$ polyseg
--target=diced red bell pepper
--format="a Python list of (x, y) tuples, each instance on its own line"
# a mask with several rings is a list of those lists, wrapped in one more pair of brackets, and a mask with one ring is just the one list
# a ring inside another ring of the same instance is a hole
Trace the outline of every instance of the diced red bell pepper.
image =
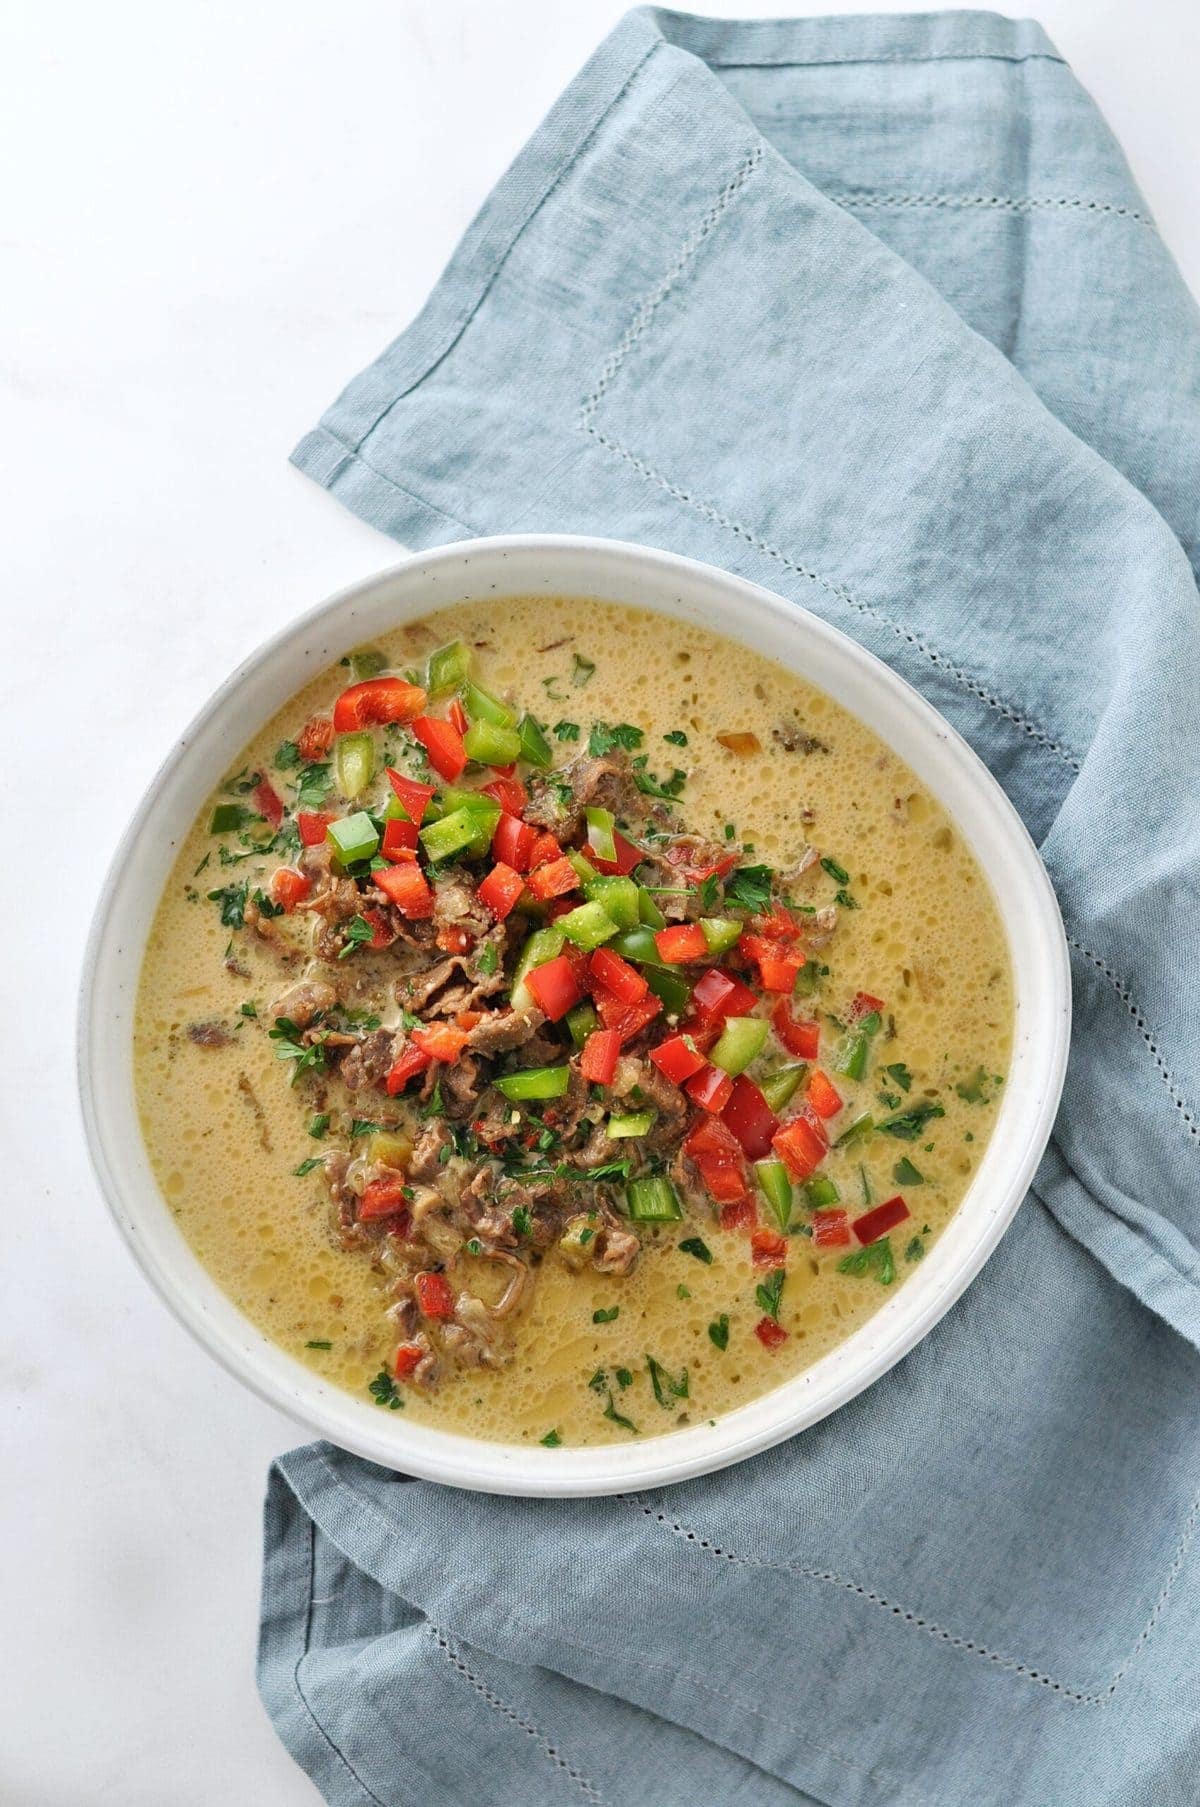
[(364, 908), (361, 913), (365, 921), (371, 926), (373, 933), (369, 946), (372, 951), (381, 951), (390, 945), (396, 938), (396, 933), (389, 921), (379, 910), (372, 908)]
[(796, 920), (782, 905), (775, 903), (770, 913), (752, 918), (750, 927), (753, 934), (778, 942), (788, 943), (796, 941), (801, 932), (800, 927)]
[(732, 1133), (749, 1159), (760, 1160), (769, 1156), (773, 1138), (779, 1127), (779, 1119), (756, 1084), (743, 1074), (734, 1079), (729, 1100), (721, 1114), (721, 1120)]
[(663, 961), (670, 963), (681, 963), (709, 957), (708, 944), (703, 931), (698, 923), (682, 923), (673, 925), (656, 932), (654, 937), (657, 950)]
[(530, 861), (531, 868), (554, 862), (563, 857), (563, 850), (557, 838), (551, 832), (543, 830), (537, 834), (531, 850)]
[(621, 1037), (616, 1029), (599, 1029), (592, 1032), (584, 1043), (580, 1063), (581, 1076), (590, 1083), (610, 1085), (614, 1076), (621, 1046)]
[(282, 906), (285, 911), (290, 912), (307, 897), (312, 887), (312, 881), (303, 874), (290, 868), (282, 867), (277, 870), (272, 878), (270, 890), (273, 901)]
[(409, 723), (419, 716), (425, 705), (426, 694), (423, 689), (397, 677), (376, 677), (352, 686), (339, 696), (333, 710), (333, 727), (339, 733), (357, 731), (374, 724)]
[(519, 872), (499, 860), (478, 886), (477, 895), (497, 920), (504, 920), (510, 913), (520, 898), (524, 889), (524, 882)]
[(393, 1374), (396, 1379), (404, 1379), (409, 1377), (420, 1363), (426, 1352), (420, 1345), (413, 1343), (403, 1343), (398, 1346), (393, 1357)]
[(386, 768), (387, 776), (397, 798), (412, 823), (419, 826), (422, 821), (435, 787), (421, 783), (392, 768)]
[(464, 736), (469, 726), (469, 719), (460, 698), (454, 697), (447, 707), (447, 717), (449, 721), (459, 734)]
[(531, 869), (528, 878), (528, 885), (532, 895), (543, 901), (562, 896), (579, 887), (579, 878), (569, 859), (562, 857)]
[(385, 822), (383, 837), (380, 850), (383, 857), (393, 862), (407, 859), (416, 852), (419, 842), (417, 825), (411, 820), (392, 819)]
[(435, 937), (436, 945), (444, 951), (452, 954), (461, 955), (468, 953), (474, 944), (474, 938), (470, 932), (459, 924), (447, 923), (438, 928)]
[(765, 1316), (755, 1325), (755, 1334), (764, 1347), (771, 1352), (778, 1349), (788, 1336), (788, 1332), (772, 1318)]
[(749, 1199), (749, 1191), (743, 1168), (739, 1165), (708, 1159), (701, 1159), (696, 1162), (707, 1190), (714, 1201), (723, 1205), (736, 1204)]
[(528, 793), (523, 783), (513, 775), (510, 768), (503, 774), (497, 776), (482, 788), (482, 793), (494, 799), (508, 815), (519, 817), (528, 803)]
[(270, 825), (274, 829), (278, 829), (283, 819), (283, 802), (269, 781), (263, 778), (251, 793), (251, 802), (253, 807)]
[(532, 852), (537, 838), (537, 831), (513, 814), (502, 812), (493, 835), (492, 850), (495, 858), (519, 873), (527, 872), (530, 868)]
[(827, 1140), (815, 1121), (804, 1115), (799, 1115), (786, 1122), (772, 1139), (772, 1145), (796, 1180), (803, 1180), (811, 1176), (827, 1152)]
[(849, 1020), (853, 1022), (873, 1013), (882, 1013), (886, 1007), (884, 1001), (870, 994), (860, 991), (855, 996), (847, 1013)]
[(696, 1118), (683, 1143), (684, 1152), (698, 1162), (702, 1159), (715, 1160), (740, 1166), (742, 1159), (742, 1151), (736, 1139), (726, 1125), (718, 1118), (710, 1116)]
[(631, 842), (618, 830), (614, 829), (613, 835), (616, 859), (611, 861), (600, 858), (593, 852), (589, 852), (589, 860), (598, 872), (607, 875), (627, 875), (636, 867), (643, 857), (642, 850)]
[(724, 1018), (713, 1018), (690, 1015), (679, 1024), (679, 1032), (693, 1042), (698, 1052), (707, 1055), (719, 1040), (724, 1027)]
[(649, 991), (648, 982), (638, 970), (611, 949), (601, 946), (592, 953), (589, 965), (591, 980), (625, 1003), (635, 1003), (646, 996)]
[(374, 883), (406, 918), (415, 920), (432, 918), (434, 908), (434, 894), (416, 861), (412, 858), (384, 869), (379, 869), (372, 875)]
[(426, 1070), (431, 1065), (431, 1057), (410, 1041), (406, 1042), (385, 1079), (385, 1089), (390, 1096), (398, 1095), (412, 1078)]
[(328, 717), (312, 717), (303, 727), (297, 737), (297, 747), (303, 763), (319, 762), (329, 750), (332, 744), (334, 733), (333, 723)]
[(448, 1319), (453, 1315), (454, 1301), (452, 1289), (445, 1275), (436, 1271), (422, 1271), (414, 1276), (414, 1289), (418, 1306), (423, 1316), (429, 1319)]
[(739, 856), (735, 851), (719, 856), (715, 862), (696, 864), (692, 856), (692, 849), (685, 844), (669, 843), (664, 852), (668, 862), (682, 872), (689, 884), (700, 885), (712, 876), (723, 877), (738, 864)]
[(677, 1034), (666, 1039), (649, 1052), (650, 1061), (668, 1078), (680, 1086), (706, 1065), (704, 1054), (682, 1034)]
[(663, 1003), (655, 996), (649, 995), (633, 1003), (626, 1003), (596, 984), (592, 993), (598, 1013), (604, 1026), (618, 1031), (623, 1044), (632, 1039), (661, 1013)]
[(446, 781), (454, 783), (468, 764), (462, 734), (451, 722), (430, 717), (420, 716), (411, 722), (411, 732), (425, 749), (431, 766)]
[(411, 1042), (433, 1061), (449, 1064), (457, 1060), (468, 1040), (468, 1033), (457, 1025), (443, 1023), (415, 1026), (411, 1032)]
[(819, 1051), (820, 1029), (818, 1022), (814, 1020), (795, 1018), (785, 999), (781, 999), (771, 1013), (771, 1023), (777, 1037), (787, 1050), (802, 1059), (815, 1059)]
[(844, 1246), (850, 1243), (851, 1237), (848, 1213), (842, 1207), (816, 1211), (812, 1217), (813, 1244), (817, 1247)]
[(326, 839), (326, 831), (329, 823), (337, 819), (335, 812), (299, 812), (296, 818), (299, 835), (302, 845), (311, 846), (323, 844)]
[(853, 1225), (855, 1235), (860, 1243), (865, 1246), (876, 1241), (911, 1215), (903, 1196), (897, 1195), (854, 1220)]
[(684, 1090), (694, 1102), (713, 1115), (723, 1112), (733, 1092), (733, 1079), (717, 1067), (706, 1063), (705, 1067), (685, 1083)]
[(408, 1203), (406, 1182), (399, 1172), (383, 1175), (370, 1181), (366, 1187), (359, 1203), (358, 1216), (359, 1221), (368, 1221), (396, 1215), (407, 1210)]
[(751, 1238), (751, 1254), (754, 1265), (774, 1268), (785, 1262), (788, 1251), (788, 1243), (786, 1237), (777, 1231), (765, 1226), (754, 1229)]
[(790, 995), (794, 988), (797, 974), (806, 963), (804, 954), (799, 949), (785, 949), (777, 942), (763, 936), (743, 934), (740, 947), (758, 966), (761, 984), (765, 991)]
[(728, 1015), (748, 1015), (757, 1001), (755, 993), (732, 975), (718, 968), (711, 968), (701, 975), (692, 991), (692, 1008), (699, 1016), (720, 1020)]
[(751, 1229), (756, 1221), (756, 1206), (746, 1192), (740, 1199), (722, 1205), (719, 1220), (722, 1228), (728, 1231)]
[(806, 1098), (810, 1107), (819, 1117), (826, 1119), (835, 1116), (843, 1107), (843, 1100), (826, 1074), (819, 1068), (814, 1068), (810, 1074), (806, 1090)]
[(583, 993), (569, 959), (561, 955), (535, 967), (526, 974), (525, 983), (539, 1007), (550, 1021), (557, 1022), (582, 999)]

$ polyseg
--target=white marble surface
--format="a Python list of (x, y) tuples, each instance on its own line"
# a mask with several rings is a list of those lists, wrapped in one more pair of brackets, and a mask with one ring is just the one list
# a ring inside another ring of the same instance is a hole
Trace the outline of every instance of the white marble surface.
[[(265, 0), (96, 5), (9, 0), (0, 8), (0, 447), (7, 847), (2, 873), (7, 1077), (0, 1099), (9, 1184), (0, 1214), (3, 1653), (0, 1657), (0, 1802), (5, 1807), (299, 1807), (318, 1798), (277, 1744), (253, 1689), (261, 1494), (268, 1460), (298, 1432), (216, 1369), (157, 1303), (109, 1226), (83, 1151), (73, 1085), (73, 1019), (82, 941), (103, 870), (119, 830), (171, 739), (240, 656), (304, 605), (390, 560), (393, 549), (288, 468), (285, 454), (332, 394), (416, 310), (477, 203), (622, 6), (611, 0)], [(1189, 0), (1044, 0), (1039, 16), (1104, 107), (1194, 288), (1200, 288), (1200, 222), (1195, 205), (1200, 14)], [(820, 10), (725, 2), (729, 13)]]

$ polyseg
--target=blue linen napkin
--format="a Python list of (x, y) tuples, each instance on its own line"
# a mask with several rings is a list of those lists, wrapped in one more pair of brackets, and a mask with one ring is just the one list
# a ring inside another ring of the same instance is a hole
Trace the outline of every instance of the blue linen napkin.
[(1005, 785), (1038, 841), (1060, 896), (1073, 954), (1076, 1026), (1064, 1105), (1035, 1186), (984, 1274), (932, 1334), (869, 1392), (814, 1429), (743, 1467), (662, 1492), (587, 1503), (490, 1499), (403, 1480), (321, 1444), (285, 1456), (269, 1483), (260, 1684), (282, 1738), (332, 1803), (587, 1802), (596, 1807), (902, 1803), (918, 1807), (1194, 1806), (1200, 1795), (1199, 1589), (1192, 1543), (1200, 1507), (1200, 1000), (1195, 943), (1200, 813), (1200, 627), (1193, 567), (1200, 516), (1200, 319), (1103, 120), (1038, 27), (981, 13), (729, 23), (643, 9), (627, 16), (584, 68), (487, 202), (418, 320), (344, 394), (294, 453), (296, 463), (369, 521), (413, 547), (491, 531), (576, 530), (651, 541), (736, 569), (816, 610), (890, 662), (952, 719)]

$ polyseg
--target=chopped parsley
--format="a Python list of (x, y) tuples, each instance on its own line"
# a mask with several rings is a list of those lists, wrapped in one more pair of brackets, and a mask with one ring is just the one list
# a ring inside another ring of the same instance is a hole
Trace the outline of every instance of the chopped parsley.
[(557, 1429), (552, 1429), (540, 1439), (540, 1444), (545, 1447), (550, 1448), (556, 1448), (561, 1446), (562, 1439)]
[(687, 734), (680, 730), (674, 730), (664, 734), (663, 739), (666, 743), (682, 747), (686, 747), (688, 744)]
[(930, 1120), (943, 1117), (945, 1113), (942, 1106), (931, 1101), (919, 1101), (906, 1112), (886, 1120), (877, 1126), (880, 1131), (902, 1140), (915, 1141), (921, 1136), (925, 1124)]
[(307, 1157), (293, 1171), (294, 1177), (305, 1177), (322, 1163), (320, 1157)]
[(594, 674), (596, 669), (595, 663), (577, 652), (573, 656), (573, 663), (571, 675), (572, 684), (579, 688), (585, 687)]
[(331, 1350), (333, 1346), (331, 1340), (313, 1339), (306, 1342), (306, 1347), (310, 1349)]
[(589, 736), (588, 747), (589, 754), (595, 757), (603, 756), (616, 748), (632, 750), (640, 746), (644, 737), (642, 729), (627, 723), (613, 725), (597, 720), (592, 725)]
[(675, 1401), (689, 1398), (688, 1369), (682, 1369), (677, 1379), (651, 1355), (647, 1354), (646, 1361), (656, 1402), (665, 1409), (673, 1409)]
[(638, 1427), (627, 1417), (616, 1410), (612, 1392), (608, 1391), (607, 1401), (603, 1417), (634, 1434), (638, 1434)]
[(898, 1184), (907, 1185), (919, 1185), (924, 1183), (924, 1176), (907, 1157), (902, 1157), (895, 1165), (893, 1169), (893, 1178)]
[(708, 1325), (708, 1336), (715, 1347), (720, 1351), (725, 1351), (728, 1345), (729, 1337), (729, 1320), (728, 1315), (724, 1313)]
[(755, 1296), (757, 1302), (766, 1315), (778, 1323), (782, 1293), (786, 1277), (786, 1270), (781, 1267), (773, 1270), (766, 1281), (757, 1285)]
[(369, 1383), (367, 1389), (378, 1405), (394, 1410), (402, 1408), (404, 1401), (392, 1378), (385, 1369), (381, 1369), (377, 1376)]
[(677, 1245), (680, 1251), (693, 1256), (706, 1265), (711, 1265), (713, 1261), (713, 1254), (705, 1242), (698, 1236), (685, 1238)]
[(886, 1236), (842, 1258), (837, 1264), (837, 1272), (862, 1277), (872, 1272), (882, 1286), (890, 1285), (895, 1277), (895, 1264), (890, 1239)]
[(327, 762), (305, 764), (299, 771), (297, 781), (297, 808), (303, 810), (317, 810), (324, 801), (331, 787), (331, 765)]
[(529, 1209), (524, 1206), (517, 1206), (511, 1214), (511, 1222), (514, 1233), (520, 1238), (527, 1238), (531, 1231), (531, 1215)]
[(608, 1307), (595, 1310), (592, 1315), (593, 1324), (605, 1324), (615, 1321), (619, 1315), (619, 1306)]
[(284, 770), (295, 768), (301, 763), (301, 756), (297, 743), (287, 739), (278, 748), (274, 756), (273, 764), (277, 769)]
[(725, 902), (753, 913), (763, 913), (770, 908), (773, 870), (764, 864), (737, 867), (725, 880)]
[(490, 976), (496, 972), (499, 958), (497, 946), (494, 941), (486, 941), (480, 950), (477, 961), (478, 970), (485, 975)]
[(344, 928), (345, 944), (340, 950), (337, 956), (339, 960), (344, 959), (358, 947), (373, 940), (375, 932), (371, 924), (362, 915), (356, 915)]
[(552, 732), (560, 742), (577, 742), (581, 731), (579, 723), (566, 720), (561, 720), (554, 725)]
[(230, 884), (206, 893), (208, 900), (220, 903), (220, 921), (223, 926), (241, 929), (244, 925), (244, 912), (249, 893), (249, 885), (244, 882), (238, 885)]
[(324, 1068), (326, 1064), (326, 1055), (322, 1040), (317, 1040), (307, 1046), (300, 1039), (303, 1033), (291, 1019), (277, 1016), (274, 1028), (268, 1031), (268, 1036), (277, 1043), (276, 1057), (294, 1063), (290, 1084), (295, 1085), (303, 1073)]
[(925, 1251), (925, 1244), (920, 1236), (916, 1236), (911, 1239), (906, 1248), (904, 1257), (907, 1262), (916, 1262), (923, 1258)]
[(910, 1089), (912, 1082), (912, 1076), (906, 1064), (901, 1061), (887, 1066), (886, 1071), (895, 1084), (906, 1094)]
[(308, 1135), (314, 1139), (322, 1139), (328, 1130), (331, 1115), (327, 1112), (312, 1115), (308, 1128)]
[(351, 1123), (349, 1134), (351, 1140), (379, 1132), (381, 1128), (380, 1124), (374, 1120), (354, 1118)]
[(831, 857), (826, 856), (821, 858), (820, 865), (823, 870), (840, 885), (844, 886), (849, 883), (850, 876), (847, 870)]

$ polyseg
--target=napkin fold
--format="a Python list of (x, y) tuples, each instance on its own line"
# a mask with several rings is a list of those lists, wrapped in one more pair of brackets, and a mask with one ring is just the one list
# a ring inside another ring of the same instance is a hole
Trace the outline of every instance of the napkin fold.
[(295, 463), (366, 519), (413, 547), (491, 531), (572, 530), (648, 541), (740, 571), (813, 609), (866, 644), (927, 694), (995, 771), (1038, 841), (1060, 898), (1072, 950), (1076, 1022), (1063, 1107), (1033, 1190), (982, 1276), (928, 1338), (867, 1394), (786, 1445), (734, 1470), (659, 1492), (584, 1503), (491, 1499), (404, 1480), (320, 1443), (282, 1458), (268, 1484), (260, 1689), (283, 1739), (332, 1803), (458, 1803), (911, 1803), (915, 1807), (1194, 1807), (1200, 1770), (1199, 1592), (1193, 1548), (1200, 1498), (1200, 1001), (1194, 949), (1200, 864), (1200, 627), (1194, 571), (1200, 522), (1200, 319), (1105, 123), (1038, 26), (981, 13), (724, 23), (644, 8), (626, 17), (573, 82), (480, 212), (419, 318), (345, 392), (294, 452)]

